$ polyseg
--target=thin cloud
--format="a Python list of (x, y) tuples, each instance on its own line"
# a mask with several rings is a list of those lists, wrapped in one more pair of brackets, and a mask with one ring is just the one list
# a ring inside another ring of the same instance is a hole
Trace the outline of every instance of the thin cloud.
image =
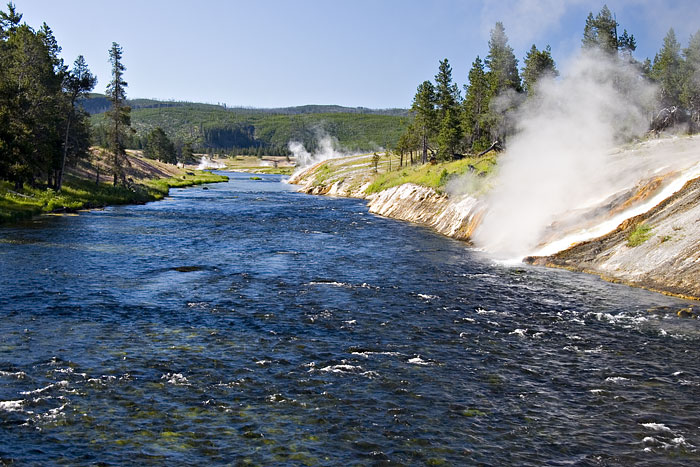
[(522, 48), (527, 47), (540, 38), (545, 38), (551, 35), (551, 31), (559, 28), (563, 18), (569, 9), (588, 3), (583, 0), (485, 0), (482, 7), (481, 14), (482, 33), (485, 38), (489, 38), (490, 30), (497, 21), (504, 22), (510, 42), (516, 48)]

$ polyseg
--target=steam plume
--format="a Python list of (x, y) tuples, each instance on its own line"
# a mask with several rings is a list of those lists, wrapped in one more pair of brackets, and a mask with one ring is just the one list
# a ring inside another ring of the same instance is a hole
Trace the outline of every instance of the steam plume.
[(301, 142), (294, 141), (288, 142), (288, 148), (292, 153), (296, 160), (296, 166), (298, 171), (325, 160), (350, 155), (337, 149), (337, 141), (332, 137), (326, 134), (318, 134), (318, 147), (312, 154), (307, 150)]
[(213, 161), (212, 159), (207, 156), (202, 156), (200, 160), (200, 164), (197, 166), (197, 170), (219, 169), (226, 168), (226, 164), (218, 162)]
[(535, 96), (523, 104), (516, 118), (517, 133), (509, 139), (507, 153), (502, 157), (496, 185), (487, 198), (488, 210), (474, 238), (477, 245), (503, 259), (520, 258), (534, 251), (546, 229), (559, 215), (594, 203), (619, 189), (622, 181), (628, 182), (635, 177), (627, 170), (634, 168), (634, 164), (621, 164), (610, 156), (612, 148), (622, 140), (643, 134), (648, 125), (650, 105), (653, 101), (654, 89), (641, 78), (635, 67), (607, 56), (601, 52), (584, 52), (574, 59), (560, 80), (544, 78), (536, 89)]

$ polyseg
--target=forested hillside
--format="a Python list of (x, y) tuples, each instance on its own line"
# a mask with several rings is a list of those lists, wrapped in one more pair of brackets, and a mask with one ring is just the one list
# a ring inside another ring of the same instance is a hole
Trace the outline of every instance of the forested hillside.
[[(132, 126), (136, 132), (128, 145), (134, 148), (146, 148), (148, 134), (156, 128), (161, 128), (178, 147), (189, 143), (195, 151), (223, 151), (237, 154), (286, 155), (289, 141), (299, 141), (312, 151), (321, 135), (327, 135), (337, 138), (339, 146), (352, 151), (367, 151), (394, 146), (410, 120), (408, 110), (398, 109), (376, 110), (335, 106), (308, 105), (299, 107), (266, 109), (227, 108), (219, 105), (183, 102), (175, 102), (138, 99), (128, 101), (131, 111)], [(106, 135), (105, 114), (110, 104), (106, 97), (98, 94), (93, 94), (82, 102), (84, 109), (92, 114), (95, 143), (102, 144)]]

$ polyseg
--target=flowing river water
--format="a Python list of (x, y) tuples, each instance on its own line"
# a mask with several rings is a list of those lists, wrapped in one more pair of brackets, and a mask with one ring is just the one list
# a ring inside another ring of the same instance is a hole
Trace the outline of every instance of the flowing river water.
[(244, 174), (231, 174), (230, 183), (174, 190), (166, 200), (141, 206), (112, 207), (68, 216), (45, 216), (20, 225), (0, 228), (0, 463), (39, 464), (217, 464), (232, 463), (316, 465), (396, 463), (400, 464), (645, 465), (700, 463), (700, 324), (683, 313), (692, 303), (566, 271), (496, 265), (460, 243), (417, 226), (371, 215), (362, 201), (301, 195), (272, 175), (256, 181)]

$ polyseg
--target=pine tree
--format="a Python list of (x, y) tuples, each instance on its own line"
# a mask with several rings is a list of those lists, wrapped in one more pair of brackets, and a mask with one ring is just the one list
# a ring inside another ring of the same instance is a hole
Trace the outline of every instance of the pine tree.
[(517, 94), (522, 93), (522, 85), (518, 70), (518, 61), (515, 57), (513, 50), (508, 44), (508, 40), (502, 23), (498, 22), (491, 31), (491, 37), (489, 41), (489, 53), (485, 61), (489, 69), (487, 75), (493, 97), (506, 96), (500, 102), (499, 106), (490, 105), (489, 126), (491, 139), (504, 143), (510, 130), (507, 119), (508, 113), (518, 105)]
[(617, 27), (618, 25), (612, 13), (605, 4), (596, 17), (593, 17), (592, 11), (588, 16), (584, 28), (584, 35), (582, 41), (583, 48), (592, 48), (597, 47), (606, 52), (611, 53), (617, 53), (618, 47)]
[(589, 12), (585, 23), (582, 41), (582, 47), (587, 48), (597, 46), (597, 31), (595, 25), (595, 18), (591, 12)]
[(452, 158), (460, 139), (459, 117), (459, 105), (461, 98), (457, 85), (452, 82), (452, 70), (447, 59), (445, 59), (440, 62), (438, 74), (435, 77), (435, 95), (438, 131), (437, 137), (438, 151), (438, 158), (445, 160)]
[(177, 162), (175, 147), (174, 143), (170, 140), (164, 131), (161, 127), (157, 127), (148, 134), (145, 146), (144, 155), (149, 158), (158, 160), (164, 162), (174, 164)]
[(489, 102), (492, 96), (492, 92), (482, 60), (477, 56), (470, 69), (468, 77), (469, 83), (465, 86), (465, 98), (463, 102), (462, 123), (463, 129), (466, 136), (467, 142), (472, 151), (480, 151), (489, 146), (490, 142), (488, 136), (491, 130), (488, 126)]
[(194, 160), (193, 147), (191, 142), (185, 142), (182, 148), (181, 154), (180, 161), (184, 163), (189, 163), (194, 162)]
[(651, 71), (651, 77), (660, 85), (660, 98), (661, 102), (664, 107), (676, 106), (680, 105), (680, 96), (682, 85), (682, 71), (683, 61), (681, 55), (681, 47), (676, 38), (674, 30), (671, 27), (664, 39), (662, 49), (655, 56)]
[(652, 64), (651, 60), (647, 57), (640, 65), (640, 71), (642, 76), (648, 79), (651, 79), (652, 68)]
[(491, 31), (490, 39), (488, 43), (489, 47), (489, 53), (484, 61), (489, 70), (488, 75), (493, 90), (496, 96), (507, 89), (512, 89), (518, 92), (522, 92), (522, 87), (520, 77), (518, 71), (518, 61), (515, 57), (513, 49), (508, 43), (508, 39), (505, 33), (505, 28), (501, 22), (497, 22), (495, 26)]
[(399, 167), (403, 167), (404, 163), (404, 158), (406, 154), (412, 149), (410, 146), (410, 134), (408, 130), (403, 133), (399, 137), (395, 146), (393, 150), (394, 153), (399, 155), (400, 160), (399, 163)]
[(125, 166), (128, 162), (125, 143), (128, 133), (131, 129), (130, 107), (126, 105), (126, 92), (127, 82), (123, 79), (123, 74), (126, 68), (122, 63), (122, 47), (114, 41), (109, 52), (109, 60), (112, 66), (112, 79), (107, 87), (107, 94), (112, 106), (108, 114), (110, 122), (109, 141), (108, 148), (111, 153), (110, 163), (113, 176), (113, 184), (117, 186), (118, 182), (126, 183)]
[(69, 104), (68, 115), (66, 121), (65, 137), (63, 147), (63, 151), (60, 170), (58, 171), (56, 189), (61, 191), (66, 162), (70, 155), (77, 156), (85, 155), (88, 151), (84, 144), (80, 144), (86, 140), (75, 136), (71, 142), (71, 135), (79, 135), (85, 131), (87, 116), (85, 112), (75, 108), (78, 99), (86, 96), (88, 92), (94, 89), (97, 81), (96, 77), (92, 75), (83, 56), (79, 55), (75, 61), (73, 70), (65, 75), (63, 86), (65, 90)]
[(558, 72), (556, 68), (555, 63), (551, 55), (551, 49), (548, 44), (545, 49), (541, 51), (533, 44), (530, 50), (527, 54), (524, 60), (525, 66), (522, 71), (522, 75), (525, 89), (529, 95), (533, 95), (535, 91), (535, 84), (542, 76), (558, 76)]
[(0, 30), (2, 30), (2, 33), (0, 33), (0, 37), (6, 38), (9, 35), (15, 33), (20, 25), (23, 15), (18, 13), (17, 13), (15, 5), (11, 2), (7, 3), (8, 12), (6, 13), (0, 10)]
[(433, 85), (430, 81), (425, 81), (419, 85), (410, 110), (414, 113), (416, 127), (420, 133), (422, 152), (422, 163), (426, 163), (429, 145), (429, 141), (435, 133), (437, 128), (436, 101), (435, 89)]
[(684, 63), (683, 82), (680, 98), (682, 105), (689, 110), (691, 115), (691, 126), (690, 131), (694, 132), (700, 129), (700, 29), (690, 39), (688, 47), (684, 49), (683, 54), (685, 59)]
[(625, 28), (621, 36), (617, 35), (619, 23), (616, 21), (615, 16), (605, 4), (598, 14), (594, 17), (591, 11), (588, 16), (584, 28), (582, 43), (583, 49), (590, 49), (597, 48), (612, 55), (616, 55), (619, 51), (624, 57), (631, 58), (632, 53), (636, 50), (636, 40), (634, 36), (629, 34)]
[(636, 51), (636, 41), (633, 35), (628, 35), (626, 28), (618, 39), (618, 47), (622, 54), (626, 55), (631, 57), (632, 52)]
[(9, 58), (3, 65), (10, 81), (8, 108), (10, 114), (9, 129), (13, 136), (9, 142), (11, 149), (9, 175), (19, 189), (24, 181), (35, 185), (37, 177), (46, 176), (50, 186), (54, 186), (52, 175), (60, 163), (62, 140), (61, 134), (62, 120), (65, 115), (61, 87), (62, 78), (57, 73), (55, 57), (51, 53), (46, 35), (34, 32), (27, 24), (22, 24), (10, 33), (7, 43)]
[(447, 110), (453, 110), (458, 106), (460, 99), (460, 95), (458, 87), (452, 80), (452, 70), (447, 58), (439, 63), (439, 70), (435, 77), (435, 96), (438, 115), (438, 119), (442, 119)]
[(438, 158), (441, 160), (448, 160), (454, 157), (457, 146), (460, 140), (460, 125), (459, 114), (457, 108), (448, 108), (440, 123), (437, 139), (438, 151)]

